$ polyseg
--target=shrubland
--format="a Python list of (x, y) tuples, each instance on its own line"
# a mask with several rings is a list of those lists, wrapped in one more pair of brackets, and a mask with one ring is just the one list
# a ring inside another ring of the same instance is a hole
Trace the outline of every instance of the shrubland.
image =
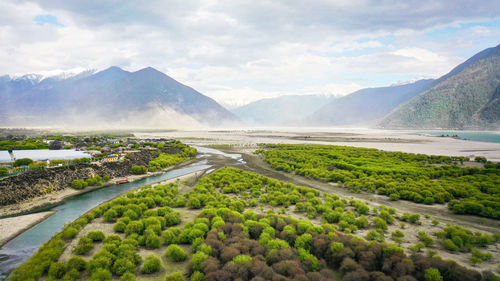
[[(400, 230), (389, 232), (387, 227), (394, 226), (400, 217), (394, 209), (382, 206), (370, 211), (369, 205), (358, 200), (347, 200), (332, 194), (324, 194), (312, 188), (295, 185), (234, 168), (223, 168), (200, 179), (188, 193), (179, 194), (178, 183), (142, 187), (104, 203), (70, 224), (42, 247), (31, 259), (14, 271), (10, 280), (36, 280), (53, 276), (67, 280), (107, 280), (111, 278), (129, 280), (156, 272), (162, 272), (163, 264), (158, 256), (140, 257), (140, 249), (159, 249), (168, 256), (167, 263), (179, 263), (187, 258), (184, 272), (171, 273), (161, 278), (168, 280), (326, 280), (338, 279), (347, 280), (424, 280), (441, 276), (443, 280), (497, 280), (492, 273), (470, 270), (452, 261), (446, 261), (433, 255), (424, 256), (419, 253), (426, 245), (434, 247), (436, 243), (429, 233), (419, 233), (420, 244), (415, 246), (415, 253), (409, 255), (395, 243), (385, 242), (385, 235), (402, 239), (406, 235)], [(498, 236), (481, 233), (473, 233), (465, 229), (449, 225), (436, 237), (441, 242), (452, 241), (458, 250), (472, 251), (471, 262), (488, 260), (488, 252), (474, 250), (496, 242)], [(114, 226), (115, 234), (102, 235), (100, 231), (91, 231), (80, 238), (74, 255), (66, 262), (59, 260), (64, 247), (87, 224), (101, 217)], [(181, 221), (180, 211), (187, 209), (199, 209), (199, 215), (191, 221)], [(367, 240), (353, 234), (361, 230), (368, 230)], [(275, 208), (295, 216), (275, 214)], [(181, 248), (181, 244), (190, 245), (190, 254)], [(408, 222), (419, 222), (408, 213)], [(89, 250), (96, 249), (90, 257)], [(101, 247), (95, 247), (96, 243), (102, 243)]]
[(376, 149), (320, 145), (299, 145), (281, 144), (279, 145), (266, 145), (264, 150), (256, 151), (264, 156), (266, 161), (275, 169), (287, 172), (291, 172), (308, 178), (337, 183), (354, 192), (367, 191), (387, 196), (394, 200), (407, 200), (423, 204), (447, 203), (449, 208), (455, 213), (462, 214), (470, 214), (493, 218), (500, 219), (500, 166), (495, 164), (486, 164), (484, 168), (459, 166), (470, 159), (463, 157), (453, 157), (381, 151)]

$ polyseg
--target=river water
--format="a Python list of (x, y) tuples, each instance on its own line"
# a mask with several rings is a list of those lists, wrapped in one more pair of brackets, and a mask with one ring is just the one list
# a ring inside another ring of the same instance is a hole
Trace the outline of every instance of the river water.
[[(10, 273), (23, 262), (30, 258), (37, 250), (41, 245), (47, 241), (64, 227), (64, 225), (75, 220), (88, 211), (102, 203), (141, 186), (158, 182), (173, 178), (212, 167), (205, 158), (202, 160), (187, 167), (173, 170), (164, 173), (160, 175), (150, 177), (129, 183), (117, 185), (113, 185), (69, 198), (61, 204), (50, 209), (57, 212), (47, 219), (26, 231), (3, 246), (0, 250), (0, 256), (5, 255), (9, 258), (0, 262), (0, 280), (5, 280)], [(200, 147), (196, 147), (199, 153), (198, 158), (204, 157), (207, 154), (220, 154), (237, 160), (242, 156), (237, 154), (229, 155), (217, 150)]]

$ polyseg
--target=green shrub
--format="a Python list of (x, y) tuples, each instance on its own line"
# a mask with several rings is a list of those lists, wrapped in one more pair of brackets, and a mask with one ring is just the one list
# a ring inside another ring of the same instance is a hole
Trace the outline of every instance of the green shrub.
[(443, 242), (443, 247), (448, 250), (451, 251), (458, 251), (459, 249), (460, 248), (456, 245), (454, 243), (451, 239), (448, 239)]
[(136, 175), (145, 174), (147, 172), (147, 168), (145, 166), (139, 165), (134, 165), (136, 166), (132, 166), (131, 171), (131, 173)]
[(83, 255), (91, 251), (94, 247), (93, 242), (90, 238), (86, 237), (82, 237), (79, 241), (73, 252), (80, 255)]
[(484, 261), (490, 260), (492, 258), (492, 254), (488, 252), (482, 252), (479, 250), (475, 248), (473, 248), (471, 252), (471, 255), (470, 260), (471, 264), (476, 265), (483, 262)]
[(202, 252), (196, 252), (192, 257), (190, 261), (191, 262), (192, 268), (193, 271), (197, 271), (201, 270), (201, 265), (204, 261), (208, 259), (209, 256), (206, 254)]
[(68, 260), (67, 265), (68, 269), (75, 269), (79, 271), (81, 271), (85, 270), (87, 262), (82, 257), (78, 256), (73, 256)]
[(385, 239), (384, 235), (375, 230), (369, 230), (366, 236), (368, 240), (375, 240), (381, 242), (383, 242)]
[(185, 251), (182, 248), (175, 244), (172, 244), (168, 246), (166, 251), (166, 255), (174, 261), (176, 262), (183, 261), (186, 259), (187, 255)]
[(73, 227), (67, 227), (63, 230), (62, 234), (63, 238), (67, 239), (71, 239), (77, 236), (79, 230)]
[(103, 214), (103, 217), (104, 221), (108, 222), (112, 222), (115, 221), (118, 216), (118, 214), (115, 210), (111, 209), (107, 211)]
[(84, 188), (88, 186), (88, 184), (85, 180), (81, 179), (75, 179), (77, 180), (73, 180), (71, 184), (72, 188), (79, 190)]
[(426, 281), (442, 281), (443, 279), (443, 278), (440, 273), (438, 269), (434, 268), (431, 267), (431, 268), (426, 269), (424, 277)]
[(4, 167), (0, 167), (0, 176), (3, 176), (8, 174), (9, 172), (8, 168)]
[(116, 232), (121, 233), (125, 232), (126, 226), (127, 226), (124, 222), (120, 221), (119, 221), (113, 226), (113, 230)]
[(119, 258), (115, 260), (115, 261), (112, 268), (113, 273), (114, 273), (118, 275), (122, 275), (126, 273), (135, 273), (136, 269), (136, 266), (134, 262), (128, 258)]
[(120, 281), (135, 281), (137, 280), (135, 275), (132, 273), (128, 272), (124, 274), (120, 279)]
[(146, 238), (145, 244), (148, 249), (155, 249), (160, 247), (161, 243), (161, 239), (158, 235), (152, 234), (153, 235), (148, 235)]
[(103, 241), (105, 237), (105, 234), (100, 230), (96, 230), (94, 231), (90, 231), (87, 233), (87, 237), (91, 239), (91, 240), (95, 242), (98, 241)]
[(144, 262), (143, 268), (142, 269), (142, 273), (147, 274), (149, 274), (157, 272), (161, 269), (161, 261), (159, 257), (153, 254), (147, 256)]
[(15, 160), (14, 164), (13, 162), (13, 167), (28, 166), (34, 162), (32, 159), (28, 158), (23, 158)]
[(52, 263), (51, 264), (48, 273), (49, 277), (56, 279), (60, 279), (65, 275), (66, 271), (65, 266), (63, 263), (59, 262), (54, 262)]
[(204, 281), (206, 280), (204, 275), (203, 273), (199, 271), (195, 271), (191, 276), (191, 277), (190, 281)]
[(241, 265), (245, 264), (250, 263), (253, 261), (251, 256), (246, 255), (239, 255), (235, 257), (234, 257), (232, 261), (236, 264)]
[(426, 247), (432, 246), (434, 243), (434, 242), (433, 238), (423, 231), (419, 231), (418, 233), (418, 237), (420, 241), (424, 243)]
[(168, 281), (185, 281), (185, 280), (181, 272), (177, 272), (167, 275), (165, 280)]
[(110, 271), (106, 269), (102, 268), (98, 268), (91, 276), (89, 280), (88, 278), (89, 281), (105, 281), (110, 280), (112, 279), (112, 275)]

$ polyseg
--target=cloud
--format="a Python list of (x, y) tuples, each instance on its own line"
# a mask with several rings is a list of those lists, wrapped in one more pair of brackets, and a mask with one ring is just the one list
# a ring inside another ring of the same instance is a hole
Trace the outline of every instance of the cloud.
[[(79, 69), (102, 69), (115, 65), (131, 70), (152, 66), (187, 84), (227, 105), (234, 105), (257, 98), (283, 94), (320, 93), (328, 85), (378, 86), (421, 76), (438, 76), (445, 73), (458, 63), (482, 49), (496, 44), (492, 38), (498, 38), (498, 25), (485, 26), (481, 23), (498, 22), (500, 5), (493, 0), (479, 5), (474, 1), (376, 1), (318, 0), (306, 2), (295, 0), (259, 1), (243, 0), (239, 1), (221, 0), (165, 1), (155, 0), (138, 3), (134, 1), (71, 1), (57, 0), (21, 1), (7, 0), (0, 3), (3, 13), (0, 19), (0, 74), (49, 73)], [(445, 34), (426, 35), (437, 30), (446, 30)], [(458, 32), (447, 32), (451, 26)]]

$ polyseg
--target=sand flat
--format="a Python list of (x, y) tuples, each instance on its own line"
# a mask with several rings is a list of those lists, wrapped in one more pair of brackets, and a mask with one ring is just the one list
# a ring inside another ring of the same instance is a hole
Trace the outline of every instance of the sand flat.
[(0, 246), (2, 246), (15, 237), (28, 229), (44, 220), (56, 212), (52, 211), (49, 211), (47, 212), (43, 212), (13, 217), (8, 218), (0, 219)]

